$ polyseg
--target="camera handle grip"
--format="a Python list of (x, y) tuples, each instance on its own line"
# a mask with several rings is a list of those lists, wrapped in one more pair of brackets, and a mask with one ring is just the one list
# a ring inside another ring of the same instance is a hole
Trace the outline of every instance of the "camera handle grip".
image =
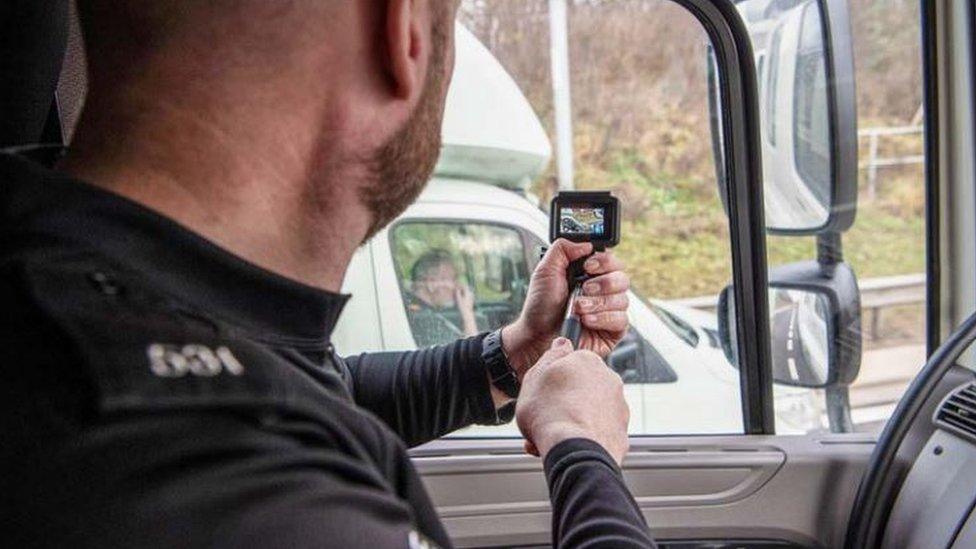
[[(591, 277), (585, 271), (583, 265), (593, 254), (592, 253), (570, 262), (566, 272), (567, 282), (570, 292), (567, 304), (565, 317), (561, 328), (560, 335), (570, 340), (574, 349), (578, 348), (582, 330), (581, 320), (574, 310), (576, 298), (580, 295), (583, 283)], [(546, 254), (547, 248), (543, 245), (540, 249), (540, 259)], [(594, 252), (603, 251), (605, 246), (594, 246)]]
[(588, 277), (584, 275), (577, 278), (571, 287), (571, 291), (567, 303), (566, 312), (561, 329), (560, 335), (570, 340), (574, 349), (578, 348), (582, 330), (581, 320), (575, 310), (575, 303), (582, 290), (582, 284)]

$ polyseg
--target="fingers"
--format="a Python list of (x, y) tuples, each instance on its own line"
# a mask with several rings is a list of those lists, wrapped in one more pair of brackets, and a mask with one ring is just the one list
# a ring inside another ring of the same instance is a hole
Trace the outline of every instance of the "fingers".
[(584, 270), (591, 275), (599, 275), (615, 271), (623, 271), (625, 268), (623, 262), (610, 252), (601, 252), (593, 254), (584, 264)]
[(608, 295), (588, 297), (582, 297), (577, 300), (577, 312), (580, 316), (581, 323), (585, 329), (615, 332), (625, 331), (629, 323), (626, 312), (629, 302), (627, 294), (622, 292)]
[(581, 323), (585, 329), (612, 332), (621, 332), (626, 330), (629, 322), (625, 311), (607, 311), (593, 314), (585, 314), (580, 317)]
[(598, 296), (626, 292), (629, 288), (629, 278), (623, 271), (614, 271), (601, 275), (597, 276), (587, 281), (583, 286), (583, 296)]
[(608, 311), (626, 311), (629, 304), (629, 299), (626, 292), (613, 293), (615, 294), (592, 296), (586, 296), (578, 298), (576, 302), (576, 311), (578, 315), (593, 314)]
[(553, 341), (550, 347), (539, 359), (534, 366), (532, 370), (540, 370), (549, 364), (573, 352), (573, 347), (570, 341), (563, 337), (556, 337)]
[(545, 255), (540, 262), (540, 266), (557, 269), (563, 271), (567, 268), (570, 262), (592, 253), (592, 244), (588, 242), (577, 243), (561, 238), (555, 241), (547, 251)]

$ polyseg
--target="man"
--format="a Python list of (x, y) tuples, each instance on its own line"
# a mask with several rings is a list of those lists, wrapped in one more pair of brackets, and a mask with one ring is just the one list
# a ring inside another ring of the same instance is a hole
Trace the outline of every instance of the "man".
[(600, 362), (626, 330), (626, 278), (613, 255), (594, 255), (581, 311), (585, 330), (579, 352), (555, 337), (567, 293), (564, 272), (568, 262), (590, 252), (589, 246), (558, 242), (536, 269), (521, 318), (503, 330), (416, 352), (336, 357), (327, 339), (347, 297), (336, 293), (354, 249), (397, 215), (420, 192), (437, 155), (440, 118), (452, 63), (451, 29), (455, 6), (445, 0), (269, 1), (263, 0), (78, 0), (91, 70), (89, 98), (71, 149), (56, 173), (12, 157), (0, 157), (0, 299), (5, 309), (0, 331), (4, 394), (0, 395), (2, 539), (9, 546), (98, 547), (397, 547), (450, 544), (405, 450), (473, 422), (494, 423), (509, 416), (512, 396), (519, 395), (517, 417), (528, 451), (543, 458), (553, 500), (556, 545), (602, 544), (639, 546), (651, 543), (643, 518), (620, 479), (618, 465), (627, 448), (627, 410), (620, 381)]
[(474, 308), (474, 295), (471, 289), (459, 281), (453, 258), (447, 250), (436, 248), (426, 252), (419, 257), (410, 268), (411, 287), (406, 296), (408, 318), (416, 343), (422, 347), (448, 342), (463, 336), (473, 336), (487, 328), (487, 319), (482, 315), (477, 314)]

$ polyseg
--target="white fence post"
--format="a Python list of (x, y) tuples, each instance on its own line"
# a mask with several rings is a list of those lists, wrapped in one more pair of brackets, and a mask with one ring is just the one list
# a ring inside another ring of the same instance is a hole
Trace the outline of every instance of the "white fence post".
[(549, 0), (550, 46), (551, 68), (556, 134), (556, 160), (558, 184), (561, 190), (570, 190), (574, 189), (571, 97), (570, 90), (567, 5), (566, 0)]
[(924, 155), (879, 158), (878, 154), (880, 138), (884, 137), (904, 135), (921, 134), (923, 130), (922, 126), (900, 126), (896, 127), (883, 127), (865, 128), (858, 131), (858, 138), (867, 137), (869, 140), (867, 161), (859, 163), (859, 169), (867, 169), (867, 195), (869, 200), (873, 201), (877, 195), (877, 178), (878, 168), (883, 167), (924, 163)]
[(872, 132), (870, 135), (868, 169), (868, 196), (871, 201), (874, 201), (876, 197), (877, 157), (878, 145), (878, 133)]

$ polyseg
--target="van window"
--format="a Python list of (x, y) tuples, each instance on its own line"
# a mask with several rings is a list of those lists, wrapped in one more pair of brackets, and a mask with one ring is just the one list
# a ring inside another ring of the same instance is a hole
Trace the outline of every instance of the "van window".
[(397, 225), (391, 232), (391, 244), (403, 301), (412, 334), (418, 347), (437, 345), (506, 325), (517, 318), (525, 298), (529, 277), (526, 250), (520, 233), (514, 228), (483, 223), (433, 222), (405, 222)]
[[(460, 338), (503, 327), (516, 319), (524, 302), (531, 270), (536, 264), (543, 242), (530, 234), (523, 240), (521, 232), (511, 227), (475, 222), (410, 221), (401, 223), (392, 231), (392, 245), (403, 301), (412, 335), (418, 348), (453, 342)], [(677, 380), (677, 375), (662, 355), (632, 326), (628, 333), (607, 360), (608, 366), (620, 375), (625, 383), (670, 383)], [(690, 347), (697, 347), (698, 337), (691, 326), (677, 327), (673, 317), (666, 317), (672, 322), (664, 324), (685, 340)], [(651, 310), (658, 315), (669, 314), (652, 305)]]

